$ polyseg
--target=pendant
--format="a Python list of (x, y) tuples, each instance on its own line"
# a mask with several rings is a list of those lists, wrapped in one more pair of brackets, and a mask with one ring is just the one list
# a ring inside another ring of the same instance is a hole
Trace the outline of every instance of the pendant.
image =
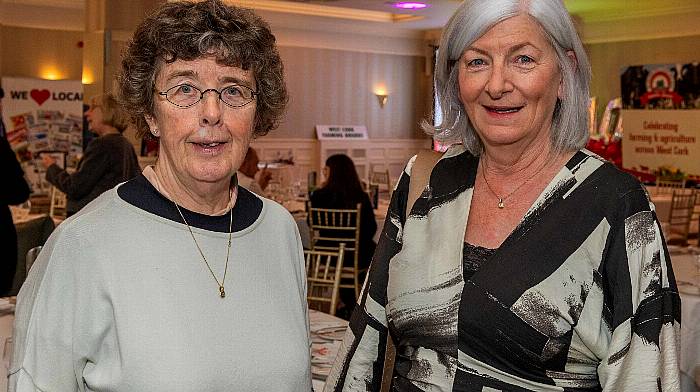
[(221, 299), (225, 297), (225, 293), (224, 286), (220, 286), (219, 289)]
[(505, 207), (504, 202), (502, 198), (499, 198), (498, 207), (499, 209), (503, 209)]

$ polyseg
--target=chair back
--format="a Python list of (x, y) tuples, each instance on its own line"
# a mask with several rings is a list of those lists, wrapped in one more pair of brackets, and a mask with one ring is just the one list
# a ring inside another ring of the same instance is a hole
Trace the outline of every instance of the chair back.
[(668, 235), (667, 242), (670, 244), (687, 245), (689, 230), (691, 219), (695, 205), (696, 196), (696, 192), (683, 190), (673, 190), (669, 222), (668, 223)]
[(393, 188), (390, 175), (389, 170), (385, 170), (381, 171), (371, 171), (369, 178), (369, 185), (378, 184), (380, 192), (385, 191), (390, 194), (393, 190)]
[(25, 270), (27, 275), (28, 275), (31, 268), (35, 261), (39, 255), (42, 249), (42, 246), (36, 246), (28, 250), (26, 255), (25, 264)]
[(688, 238), (697, 240), (697, 246), (700, 246), (700, 189), (694, 189), (695, 197), (695, 202), (693, 210), (689, 227), (689, 233)]
[[(324, 311), (323, 306), (327, 303), (330, 309), (326, 312), (334, 316), (338, 303), (338, 298), (344, 255), (344, 244), (340, 244), (339, 249), (335, 251), (309, 250), (304, 250), (307, 281), (307, 300), (309, 307), (319, 310)], [(317, 304), (321, 308), (316, 308)]]
[(66, 194), (62, 192), (55, 187), (52, 186), (51, 188), (50, 203), (49, 214), (51, 217), (55, 217), (66, 218), (66, 209), (67, 201)]
[(658, 179), (656, 182), (656, 193), (659, 194), (671, 193), (677, 189), (683, 189), (685, 186), (685, 180), (670, 180)]
[[(363, 271), (359, 270), (359, 258), (361, 203), (358, 203), (355, 209), (333, 209), (309, 207), (307, 219), (311, 234), (311, 245), (313, 250), (330, 250), (337, 251), (342, 243), (346, 252), (352, 252), (352, 262), (346, 259), (344, 270), (340, 287), (354, 288), (358, 297), (360, 291), (359, 274)], [(344, 284), (346, 279), (351, 281)]]

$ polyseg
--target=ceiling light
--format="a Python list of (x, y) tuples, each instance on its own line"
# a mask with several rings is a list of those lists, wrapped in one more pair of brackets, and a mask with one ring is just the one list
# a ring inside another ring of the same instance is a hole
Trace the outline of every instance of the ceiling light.
[(422, 9), (428, 7), (428, 4), (422, 2), (408, 1), (402, 1), (400, 2), (395, 2), (391, 5), (396, 8), (408, 10), (417, 10)]

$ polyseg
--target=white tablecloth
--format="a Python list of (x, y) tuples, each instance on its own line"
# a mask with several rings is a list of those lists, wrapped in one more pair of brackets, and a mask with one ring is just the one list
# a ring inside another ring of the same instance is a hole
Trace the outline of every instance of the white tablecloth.
[[(310, 310), (309, 313), (312, 348), (311, 359), (312, 363), (313, 385), (314, 391), (318, 392), (322, 391), (325, 383), (325, 377), (317, 374), (319, 366), (329, 372), (332, 365), (343, 338), (345, 330), (348, 326), (348, 322), (334, 316), (314, 310)], [(329, 334), (323, 332), (331, 332)]]
[[(694, 392), (700, 390), (700, 288), (700, 277), (696, 268), (693, 263), (693, 259), (699, 256), (687, 254), (672, 254), (671, 258), (680, 294), (682, 304), (681, 313), (681, 358), (680, 365), (682, 374), (685, 378), (682, 392)], [(693, 389), (691, 380), (695, 380), (696, 389)], [(688, 284), (693, 282), (696, 286)]]

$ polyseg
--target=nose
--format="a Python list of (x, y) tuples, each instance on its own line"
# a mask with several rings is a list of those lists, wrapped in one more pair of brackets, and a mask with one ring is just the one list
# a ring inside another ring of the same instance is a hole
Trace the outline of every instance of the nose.
[(486, 85), (486, 91), (492, 99), (499, 99), (506, 93), (512, 91), (512, 84), (510, 78), (510, 74), (506, 66), (494, 64), (488, 81)]
[(215, 89), (211, 89), (204, 92), (200, 103), (201, 105), (200, 126), (211, 126), (218, 125), (221, 121), (222, 110), (221, 109), (221, 104), (223, 104), (220, 100), (218, 92)]

